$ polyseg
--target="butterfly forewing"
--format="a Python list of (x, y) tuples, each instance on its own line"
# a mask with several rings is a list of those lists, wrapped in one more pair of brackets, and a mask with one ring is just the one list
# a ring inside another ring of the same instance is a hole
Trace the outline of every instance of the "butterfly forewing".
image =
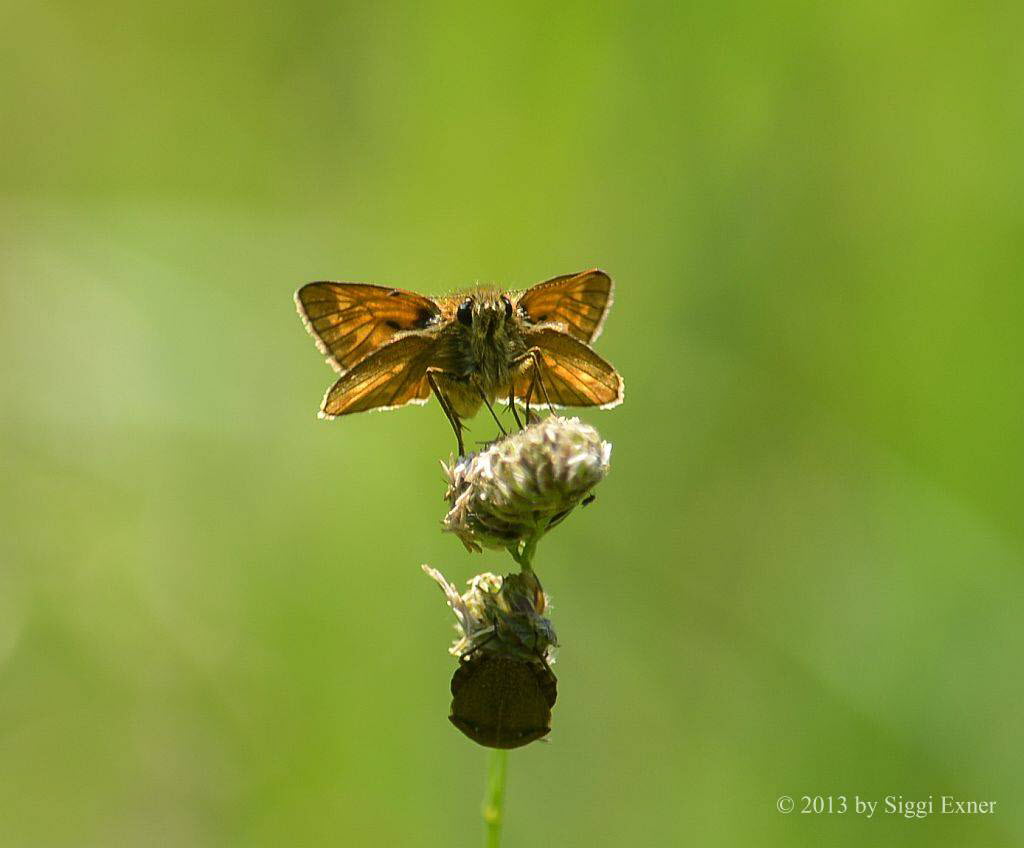
[(321, 408), (321, 416), (329, 418), (379, 408), (388, 409), (412, 403), (423, 403), (431, 393), (426, 373), (434, 346), (434, 340), (427, 335), (415, 334), (399, 338), (385, 345), (343, 374), (327, 392)]
[(583, 342), (590, 343), (600, 334), (603, 322), (612, 301), (612, 282), (609, 276), (602, 271), (596, 269), (570, 275), (563, 275), (533, 286), (521, 295), (516, 305), (529, 324), (557, 324), (564, 332)]
[[(540, 350), (542, 359), (541, 378), (546, 395), (541, 389), (534, 388), (532, 400), (535, 404), (548, 401), (557, 406), (589, 406), (612, 407), (623, 400), (623, 380), (612, 366), (585, 344), (553, 328), (541, 328), (525, 333), (527, 344)], [(515, 396), (521, 399), (527, 395), (532, 377), (529, 367), (516, 379)]]
[(440, 318), (440, 310), (433, 300), (410, 291), (368, 284), (324, 282), (314, 282), (301, 287), (295, 297), (300, 315), (319, 348), (337, 370), (344, 372), (357, 364), (401, 332), (425, 329)]

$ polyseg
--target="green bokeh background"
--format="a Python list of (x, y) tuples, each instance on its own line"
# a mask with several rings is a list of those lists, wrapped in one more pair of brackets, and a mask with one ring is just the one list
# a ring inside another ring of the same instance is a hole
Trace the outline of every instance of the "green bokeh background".
[[(430, 562), (458, 581), (512, 564), (498, 553), (471, 556), (439, 529), (442, 486), (437, 463), (453, 443), (437, 405), (323, 424), (313, 413), (332, 376), (293, 313), (292, 290), (312, 278), (376, 281), (436, 293), (484, 280), (518, 286), (598, 264), (617, 279), (617, 301), (598, 347), (626, 377), (626, 405), (584, 414), (614, 445), (612, 473), (596, 500), (541, 544), (536, 566), (555, 602), (560, 690), (551, 740), (511, 754), (507, 845), (1014, 846), (1024, 844), (1021, 439), (1024, 78), (1019, 5), (906, 2), (663, 5), (522, 3), (499, 10), (464, 4), (5, 2), (0, 9), (0, 374), (0, 839), (5, 846), (477, 845), (486, 755), (447, 724), (450, 616), (419, 564)], [(774, 807), (781, 794), (991, 798), (997, 814), (983, 817), (781, 816)], [(493, 435), (479, 416), (472, 437)]]

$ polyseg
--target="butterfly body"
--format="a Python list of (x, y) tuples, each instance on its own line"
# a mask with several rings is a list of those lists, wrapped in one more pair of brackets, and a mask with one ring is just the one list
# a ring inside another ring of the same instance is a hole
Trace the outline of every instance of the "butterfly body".
[[(527, 367), (523, 356), (529, 348), (520, 318), (510, 311), (503, 299), (511, 301), (499, 288), (478, 288), (437, 299), (443, 315), (447, 318), (439, 329), (437, 343), (431, 365), (439, 370), (438, 381), (459, 418), (471, 418), (477, 413), (485, 398), (491, 402), (509, 397), (514, 379)], [(471, 321), (467, 324), (457, 318), (459, 307), (471, 302)]]
[(483, 403), (489, 406), (496, 400), (545, 402), (560, 406), (613, 406), (622, 401), (622, 381), (615, 369), (588, 346), (598, 334), (611, 302), (612, 281), (605, 273), (595, 270), (550, 279), (522, 292), (510, 292), (488, 285), (434, 299), (400, 289), (357, 283), (316, 282), (304, 286), (295, 294), (299, 313), (318, 346), (341, 376), (324, 397), (320, 413), (325, 419), (372, 409), (390, 409), (412, 403), (424, 403), (433, 391), (453, 425), (462, 454), (461, 419), (473, 417)]

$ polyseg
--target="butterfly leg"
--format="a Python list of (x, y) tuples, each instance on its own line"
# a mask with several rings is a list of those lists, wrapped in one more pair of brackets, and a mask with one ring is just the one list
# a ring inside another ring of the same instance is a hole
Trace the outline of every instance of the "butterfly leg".
[(456, 436), (458, 448), (458, 457), (465, 456), (465, 449), (462, 437), (464, 426), (440, 388), (437, 382), (437, 375), (444, 375), (448, 373), (442, 369), (431, 367), (426, 369), (426, 376), (431, 389), (436, 397), (451, 425)]
[(495, 412), (485, 392), (479, 384), (473, 383), (482, 400), (488, 409), (503, 436), (507, 436), (507, 432)]
[(535, 389), (539, 386), (541, 394), (551, 413), (555, 413), (542, 378), (542, 364), (541, 352), (539, 348), (533, 347), (528, 350), (512, 364), (520, 364), (529, 360), (532, 364), (531, 378), (525, 398), (525, 410), (527, 423), (531, 423), (531, 416), (530, 403)]
[(515, 405), (515, 388), (514, 381), (512, 381), (509, 391), (508, 406), (512, 413), (514, 419), (518, 428), (521, 430), (523, 429), (523, 424), (518, 415)]

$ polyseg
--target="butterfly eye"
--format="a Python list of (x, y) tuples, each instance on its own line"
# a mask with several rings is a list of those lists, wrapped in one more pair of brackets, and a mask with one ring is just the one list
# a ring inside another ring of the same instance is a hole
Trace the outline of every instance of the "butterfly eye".
[(472, 308), (473, 302), (471, 298), (468, 298), (459, 305), (457, 312), (457, 318), (459, 322), (466, 326), (471, 326), (473, 318), (472, 313)]
[(513, 313), (513, 307), (511, 302), (508, 297), (503, 295), (501, 299), (504, 303), (505, 309), (505, 316), (506, 320), (511, 320)]

